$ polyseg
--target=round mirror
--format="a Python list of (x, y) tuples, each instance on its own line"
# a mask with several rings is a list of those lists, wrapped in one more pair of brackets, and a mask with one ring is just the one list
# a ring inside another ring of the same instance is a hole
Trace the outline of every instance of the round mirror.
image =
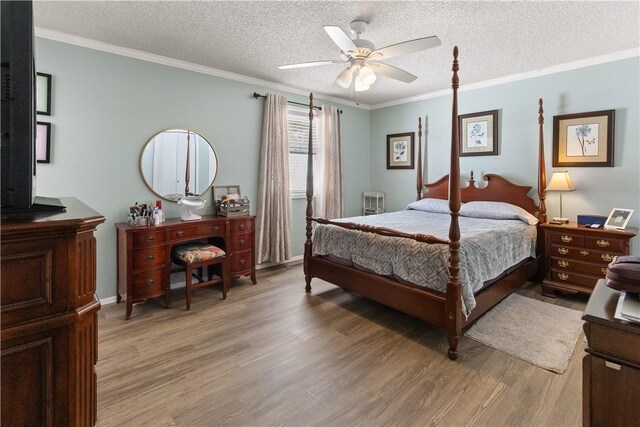
[(157, 195), (167, 200), (177, 201), (185, 196), (202, 194), (213, 184), (217, 171), (217, 158), (212, 146), (204, 137), (190, 130), (178, 129), (170, 129), (158, 133), (151, 138), (144, 147), (141, 155), (140, 164), (141, 173), (146, 184)]

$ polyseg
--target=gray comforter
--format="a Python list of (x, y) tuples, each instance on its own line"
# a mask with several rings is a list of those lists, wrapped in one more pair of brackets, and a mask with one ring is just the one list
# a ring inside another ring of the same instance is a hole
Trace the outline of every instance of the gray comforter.
[[(313, 235), (313, 255), (333, 255), (351, 263), (355, 266), (373, 271), (377, 274), (394, 277), (430, 289), (445, 293), (448, 275), (447, 264), (449, 256), (449, 245), (419, 243), (412, 239), (388, 237), (346, 229), (331, 225), (317, 225)], [(460, 217), (461, 241), (460, 253), (461, 265), (462, 303), (465, 316), (476, 306), (474, 292), (482, 288), (484, 283), (501, 275), (504, 271), (531, 256), (535, 256), (536, 227), (517, 220), (506, 220)], [(450, 215), (413, 210), (405, 210), (380, 215), (345, 218), (337, 221), (358, 223), (388, 228), (412, 234), (429, 234), (448, 241)]]

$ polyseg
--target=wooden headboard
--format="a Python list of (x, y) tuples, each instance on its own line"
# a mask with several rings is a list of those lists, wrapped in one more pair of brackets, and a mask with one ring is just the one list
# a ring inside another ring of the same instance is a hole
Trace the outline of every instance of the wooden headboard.
[[(518, 185), (513, 183), (501, 176), (496, 174), (486, 174), (482, 177), (487, 183), (486, 187), (482, 188), (476, 187), (472, 171), (471, 173), (468, 186), (460, 189), (461, 193), (461, 201), (464, 203), (472, 201), (487, 201), (506, 202), (521, 207), (536, 217), (539, 211), (538, 207), (534, 201), (528, 194), (532, 187)], [(448, 199), (449, 191), (449, 175), (445, 175), (436, 182), (425, 184), (425, 191), (422, 198)]]

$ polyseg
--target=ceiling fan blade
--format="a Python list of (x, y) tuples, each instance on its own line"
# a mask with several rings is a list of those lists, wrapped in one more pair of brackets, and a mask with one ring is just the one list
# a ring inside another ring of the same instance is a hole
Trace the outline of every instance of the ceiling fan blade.
[(340, 27), (336, 26), (325, 26), (323, 27), (329, 36), (340, 49), (345, 53), (354, 52), (357, 48), (353, 41)]
[(402, 55), (404, 55), (435, 47), (441, 45), (440, 39), (436, 36), (430, 36), (432, 37), (427, 37), (403, 42), (378, 49), (370, 53), (368, 59), (383, 60)]
[(348, 61), (342, 60), (322, 60), (320, 61), (315, 61), (300, 63), (284, 65), (278, 66), (279, 69), (288, 69), (299, 68), (310, 67), (314, 66), (331, 64), (338, 63), (345, 63)]
[(408, 72), (388, 64), (375, 62), (376, 63), (367, 63), (375, 72), (385, 76), (391, 78), (404, 82), (408, 83), (412, 82), (418, 78), (414, 75)]

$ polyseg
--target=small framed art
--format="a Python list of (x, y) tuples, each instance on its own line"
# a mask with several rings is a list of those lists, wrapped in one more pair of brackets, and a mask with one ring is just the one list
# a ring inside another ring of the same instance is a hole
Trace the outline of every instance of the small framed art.
[(51, 123), (38, 121), (36, 129), (36, 157), (37, 163), (50, 163), (51, 130)]
[(554, 116), (553, 125), (553, 167), (614, 167), (614, 143), (615, 109), (591, 112)]
[(482, 112), (462, 115), (458, 116), (460, 148), (459, 156), (475, 156), (498, 155), (498, 110), (491, 110)]
[(51, 115), (51, 97), (52, 75), (43, 73), (36, 73), (36, 113), (43, 115)]
[(625, 229), (634, 211), (633, 209), (628, 209), (614, 208), (611, 212), (604, 225), (604, 229), (608, 229), (621, 230)]
[(410, 132), (408, 133), (403, 133), (387, 135), (387, 169), (414, 169), (414, 142), (415, 132)]

